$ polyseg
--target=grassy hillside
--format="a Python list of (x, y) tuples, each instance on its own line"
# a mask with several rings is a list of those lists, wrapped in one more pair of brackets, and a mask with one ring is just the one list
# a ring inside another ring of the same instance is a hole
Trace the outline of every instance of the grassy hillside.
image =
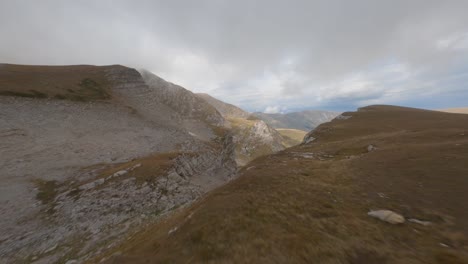
[[(389, 106), (371, 106), (354, 113), (344, 113), (352, 118), (337, 120), (320, 126), (312, 135), (316, 140), (308, 144), (299, 145), (276, 154), (257, 159), (242, 170), (239, 178), (214, 191), (194, 205), (128, 238), (129, 239), (94, 261), (99, 261), (103, 258), (109, 263), (468, 263), (468, 211), (466, 205), (468, 192), (468, 116)], [(430, 222), (427, 226), (409, 221), (399, 225), (392, 225), (368, 216), (368, 211), (376, 209), (389, 209), (401, 214), (406, 218)]]
[(110, 83), (106, 76), (106, 71), (112, 67), (124, 67), (122, 66), (93, 66), (87, 65), (65, 66), (38, 66), (22, 65), (2, 64), (0, 72), (0, 95), (7, 96), (15, 96), (35, 98), (46, 98), (65, 99), (77, 101), (102, 100), (106, 100), (111, 98), (110, 87)]
[(304, 136), (308, 133), (306, 131), (295, 129), (279, 128), (275, 129), (279, 132), (284, 139), (283, 144), (286, 147), (291, 147), (300, 144), (303, 140)]

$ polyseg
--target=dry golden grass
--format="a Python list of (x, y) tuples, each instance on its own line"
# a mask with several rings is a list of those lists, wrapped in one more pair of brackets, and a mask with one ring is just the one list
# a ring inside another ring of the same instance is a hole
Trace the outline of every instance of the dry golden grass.
[[(106, 258), (108, 263), (468, 263), (468, 211), (466, 205), (468, 198), (468, 116), (387, 106), (372, 106), (355, 113), (348, 120), (337, 120), (320, 126), (314, 134), (317, 140), (312, 143), (291, 148), (277, 154), (257, 159), (242, 170), (239, 178), (214, 191), (192, 206), (175, 214), (161, 222), (147, 228), (93, 261)], [(367, 216), (370, 209), (391, 209), (408, 217), (433, 222), (428, 226), (407, 222), (401, 225), (391, 225)], [(376, 150), (368, 152), (366, 147), (371, 144), (377, 146)]]
[(279, 132), (284, 139), (283, 145), (286, 147), (291, 147), (299, 144), (302, 143), (304, 137), (307, 133), (306, 131), (295, 129), (277, 128), (276, 130)]

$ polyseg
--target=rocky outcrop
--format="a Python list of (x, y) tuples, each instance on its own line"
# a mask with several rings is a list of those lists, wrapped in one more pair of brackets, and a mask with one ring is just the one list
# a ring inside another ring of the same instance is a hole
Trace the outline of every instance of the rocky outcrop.
[(235, 146), (235, 159), (240, 166), (243, 166), (252, 160), (258, 157), (274, 153), (285, 148), (282, 144), (283, 138), (276, 130), (268, 126), (265, 122), (261, 120), (233, 119), (229, 119), (232, 127), (229, 133), (232, 135)]
[(228, 135), (232, 137), (234, 158), (239, 166), (243, 166), (255, 158), (265, 155), (271, 154), (284, 149), (284, 139), (278, 132), (263, 121), (252, 116), (247, 112), (235, 106), (219, 100), (206, 94), (196, 94), (201, 98), (210, 104), (214, 107), (226, 118), (225, 127), (228, 131)]

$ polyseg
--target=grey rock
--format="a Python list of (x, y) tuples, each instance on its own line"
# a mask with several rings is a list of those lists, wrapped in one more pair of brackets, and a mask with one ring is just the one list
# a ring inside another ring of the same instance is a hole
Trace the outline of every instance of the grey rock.
[(374, 210), (376, 211), (372, 211), (368, 212), (368, 215), (372, 217), (376, 218), (391, 224), (401, 224), (405, 222), (405, 218), (401, 215), (390, 210)]
[(368, 145), (367, 150), (369, 152), (371, 152), (377, 149), (377, 147), (375, 147), (375, 146), (371, 144), (372, 145)]
[(425, 226), (428, 226), (432, 224), (430, 221), (424, 221), (412, 218), (407, 220), (410, 222), (415, 223)]

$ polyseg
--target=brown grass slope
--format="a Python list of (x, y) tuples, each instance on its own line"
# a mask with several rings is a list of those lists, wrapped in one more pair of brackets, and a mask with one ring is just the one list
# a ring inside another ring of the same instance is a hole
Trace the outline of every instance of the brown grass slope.
[(24, 65), (0, 64), (0, 95), (39, 98), (46, 98), (65, 99), (77, 101), (100, 100), (106, 100), (111, 98), (110, 86), (112, 85), (106, 76), (106, 71), (113, 67), (125, 67), (120, 65), (106, 66), (76, 65), (70, 66), (46, 66)]
[[(467, 263), (468, 202), (468, 116), (390, 106), (369, 106), (348, 114), (352, 118), (335, 120), (319, 127), (313, 134), (315, 141), (288, 149), (279, 153), (257, 159), (243, 169), (239, 178), (212, 192), (196, 204), (155, 225), (146, 228), (103, 256), (109, 263)], [(428, 226), (410, 222), (399, 225), (392, 225), (367, 216), (370, 209), (391, 209), (405, 216), (431, 222)], [(373, 144), (377, 149), (369, 152), (366, 147)]]
[(305, 131), (296, 129), (280, 128), (275, 129), (279, 132), (284, 139), (283, 144), (286, 147), (291, 147), (299, 144), (303, 142), (304, 136), (308, 133)]

